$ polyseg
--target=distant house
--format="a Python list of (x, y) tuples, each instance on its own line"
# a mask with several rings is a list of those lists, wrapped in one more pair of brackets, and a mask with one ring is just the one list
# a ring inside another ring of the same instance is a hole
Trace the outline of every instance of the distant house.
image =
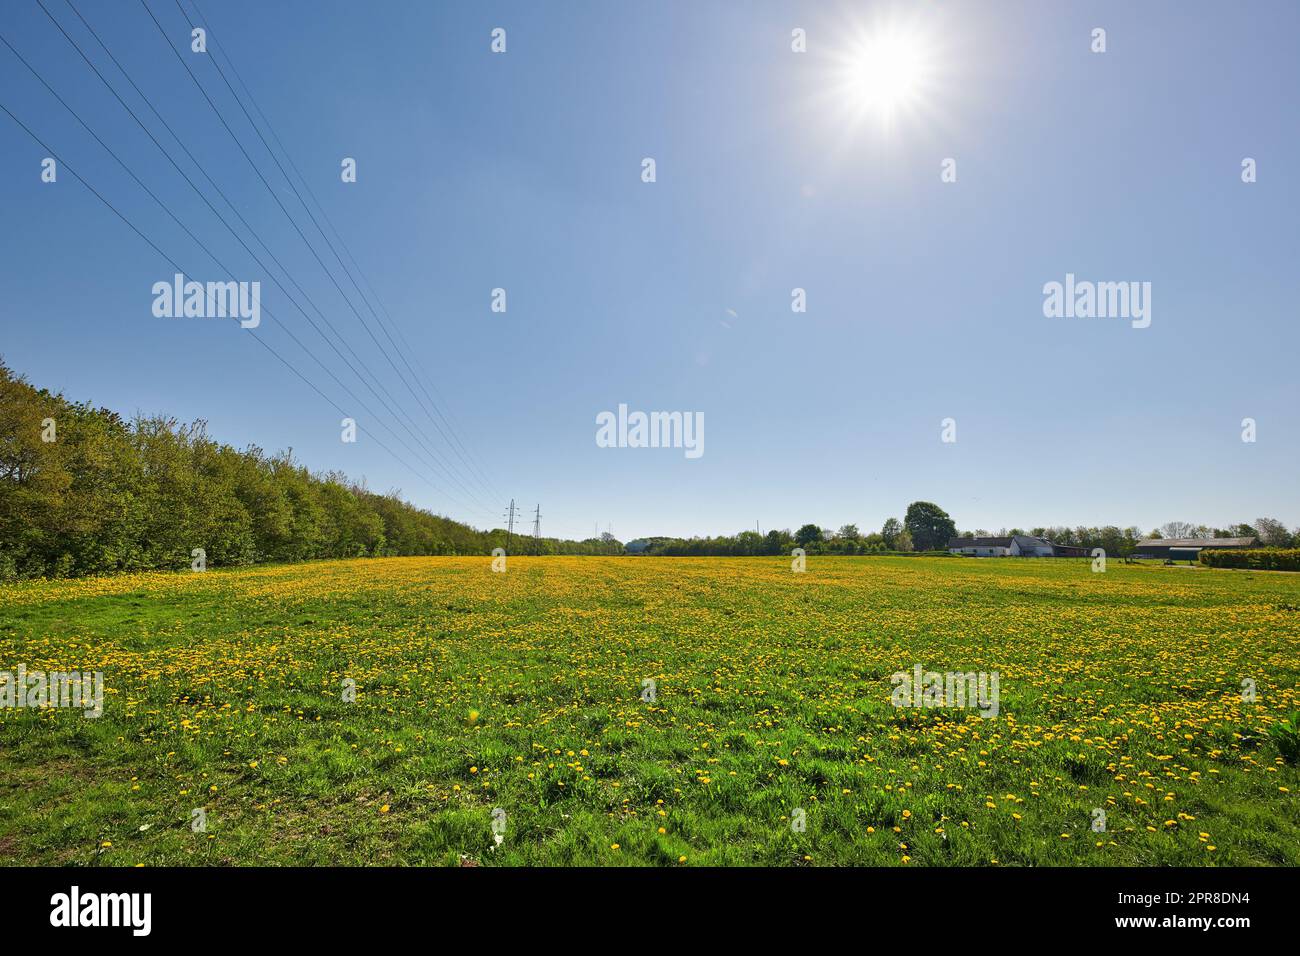
[(1014, 556), (1031, 557), (1080, 557), (1089, 555), (1087, 549), (1056, 545), (1044, 538), (1027, 535), (1015, 535), (1006, 537), (954, 537), (948, 541), (947, 550), (955, 554), (989, 557), (1010, 557)]
[(1017, 535), (1012, 538), (1011, 552), (1013, 556), (1044, 557), (1051, 557), (1056, 556), (1056, 546), (1043, 538), (1025, 535)]
[(1235, 537), (1233, 538), (1208, 538), (1148, 539), (1139, 541), (1135, 548), (1134, 554), (1139, 557), (1164, 558), (1175, 560), (1195, 560), (1202, 549), (1242, 549), (1258, 547), (1258, 539), (1254, 537)]
[(1092, 557), (1091, 549), (1084, 547), (1060, 545), (1053, 543), (1052, 545), (1054, 557)]
[(947, 548), (951, 553), (968, 555), (1005, 557), (1010, 555), (1012, 537), (955, 537), (949, 539)]

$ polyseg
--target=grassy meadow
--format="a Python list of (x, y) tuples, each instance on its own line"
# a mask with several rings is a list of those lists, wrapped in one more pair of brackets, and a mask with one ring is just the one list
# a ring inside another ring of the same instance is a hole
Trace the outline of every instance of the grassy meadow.
[[(0, 709), (0, 863), (93, 865), (401, 864), (420, 865), (1300, 865), (1300, 770), (1284, 761), (1267, 730), (1300, 705), (1300, 575), (1119, 564), (1093, 574), (1087, 561), (809, 557), (805, 574), (792, 573), (789, 559), (511, 558), (506, 573), (492, 573), (489, 557), (377, 559), (0, 584), (0, 670), (103, 670), (106, 708), (98, 720), (69, 709)], [(1000, 673), (1000, 714), (891, 707), (891, 673), (923, 668)], [(492, 831), (494, 809), (505, 811), (499, 846)], [(1258, 700), (1242, 701), (1242, 680), (1254, 680)], [(194, 809), (206, 813), (206, 831), (193, 830)], [(645, 679), (655, 681), (654, 702), (641, 699)]]

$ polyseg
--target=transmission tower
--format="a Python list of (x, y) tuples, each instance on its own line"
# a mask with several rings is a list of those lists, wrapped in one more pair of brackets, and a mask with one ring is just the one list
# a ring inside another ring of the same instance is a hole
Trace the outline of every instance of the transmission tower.
[(507, 514), (507, 541), (506, 550), (509, 551), (510, 547), (516, 513), (516, 506), (513, 497), (510, 502)]

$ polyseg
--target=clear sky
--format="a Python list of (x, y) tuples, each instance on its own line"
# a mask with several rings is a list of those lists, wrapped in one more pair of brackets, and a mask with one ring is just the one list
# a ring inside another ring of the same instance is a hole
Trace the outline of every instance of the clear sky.
[[(36, 384), (117, 409), (204, 419), (220, 440), (292, 451), (312, 469), (336, 469), (476, 526), (498, 526), (509, 498), (542, 511), (542, 532), (576, 538), (609, 527), (620, 538), (852, 523), (871, 530), (918, 498), (939, 502), (963, 529), (1068, 524), (1157, 525), (1173, 519), (1218, 525), (1269, 516), (1300, 525), (1298, 331), (1300, 10), (1294, 2), (1198, 3), (283, 2), (200, 0), (210, 52), (194, 55), (176, 0), (147, 1), (237, 135), (226, 133), (138, 0), (72, 2), (261, 237), (457, 475), (455, 483), (405, 450), (375, 419), (392, 420), (147, 138), (33, 0), (0, 9), (0, 32), (231, 271), (223, 273), (11, 54), (0, 46), (0, 100), (196, 279), (261, 280), (264, 315), (256, 332), (219, 320), (155, 318), (151, 288), (174, 270), (67, 172), (41, 183), (42, 148), (0, 113), (0, 355)], [(215, 71), (227, 55), (375, 288), (481, 475), (453, 455), (238, 149), (246, 149), (382, 344), (389, 344)], [(1151, 282), (1151, 326), (1140, 330), (1121, 318), (1045, 318), (1043, 286), (1070, 273), (1082, 280)], [(596, 415), (619, 407), (704, 413), (705, 451), (596, 447)], [(268, 261), (62, 0), (41, 0), (256, 252)], [(889, 112), (856, 78), (879, 63), (882, 36), (908, 54)], [(259, 334), (367, 429), (353, 445), (340, 441), (340, 414), (250, 338)], [(285, 334), (288, 327), (376, 412), (370, 417)], [(357, 183), (341, 182), (342, 158), (357, 159)], [(1256, 159), (1258, 182), (1242, 183), (1244, 157)], [(941, 442), (942, 419), (955, 418), (957, 442)], [(806, 289), (807, 312), (791, 311), (793, 288)], [(492, 289), (506, 289), (506, 312), (490, 310)], [(1241, 441), (1244, 417), (1257, 420), (1257, 441)], [(956, 159), (957, 182), (940, 181), (944, 159)], [(495, 27), (506, 30), (506, 53), (489, 49)], [(794, 29), (805, 29), (807, 53), (791, 51)], [(1096, 27), (1106, 29), (1106, 53), (1091, 52)], [(642, 182), (643, 158), (655, 159), (656, 182)]]

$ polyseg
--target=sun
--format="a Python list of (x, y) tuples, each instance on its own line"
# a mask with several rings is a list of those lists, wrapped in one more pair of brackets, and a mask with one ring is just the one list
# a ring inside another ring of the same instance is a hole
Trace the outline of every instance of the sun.
[(913, 102), (921, 90), (928, 68), (926, 49), (918, 37), (894, 31), (866, 38), (854, 55), (849, 67), (851, 93), (862, 108), (889, 114)]
[(842, 108), (850, 114), (855, 123), (875, 119), (884, 130), (891, 130), (901, 119), (925, 112), (933, 106), (941, 58), (932, 36), (919, 22), (894, 20), (875, 23), (874, 27), (859, 30), (834, 56), (838, 75), (832, 85)]

